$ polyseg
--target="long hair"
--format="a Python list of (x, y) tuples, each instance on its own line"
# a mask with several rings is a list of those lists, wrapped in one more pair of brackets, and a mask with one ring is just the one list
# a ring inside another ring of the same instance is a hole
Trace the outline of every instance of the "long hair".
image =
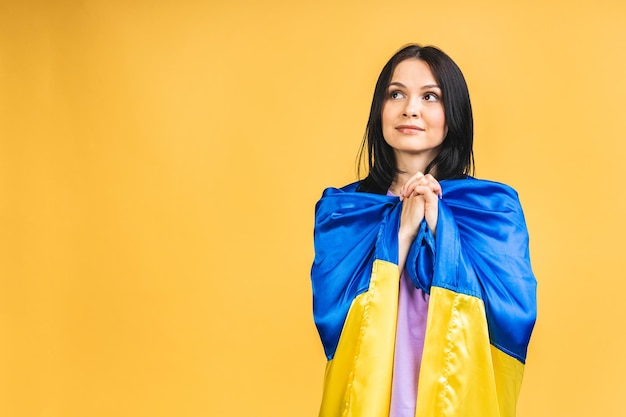
[(448, 131), (437, 156), (428, 164), (425, 173), (432, 172), (436, 167), (436, 176), (438, 180), (461, 178), (473, 174), (474, 161), (473, 154), (473, 118), (468, 88), (462, 72), (453, 60), (441, 50), (432, 46), (423, 47), (416, 44), (410, 44), (399, 50), (384, 66), (378, 78), (375, 88), (367, 126), (358, 155), (358, 174), (361, 179), (361, 169), (367, 160), (368, 174), (360, 183), (358, 191), (385, 194), (391, 185), (394, 178), (398, 171), (394, 152), (384, 139), (382, 131), (382, 111), (387, 95), (387, 90), (396, 66), (404, 60), (413, 58), (424, 61), (430, 68), (442, 92), (442, 98), (446, 123)]

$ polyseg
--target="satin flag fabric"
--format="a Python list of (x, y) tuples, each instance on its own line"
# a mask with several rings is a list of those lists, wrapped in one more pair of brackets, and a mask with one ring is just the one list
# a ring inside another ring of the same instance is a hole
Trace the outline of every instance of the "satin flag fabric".
[[(418, 387), (416, 417), (453, 416), (514, 417), (529, 342), (536, 316), (536, 282), (530, 266), (527, 231), (523, 214), (516, 192), (504, 184), (469, 178), (442, 181), (443, 197), (439, 204), (439, 217), (434, 239), (424, 221), (408, 254), (406, 268), (415, 286), (430, 294), (424, 349)], [(328, 361), (326, 369), (320, 417), (389, 417), (399, 281), (397, 237), (402, 204), (397, 197), (356, 192), (358, 182), (342, 188), (327, 188), (316, 206), (315, 231), (315, 259), (311, 270), (314, 317)]]

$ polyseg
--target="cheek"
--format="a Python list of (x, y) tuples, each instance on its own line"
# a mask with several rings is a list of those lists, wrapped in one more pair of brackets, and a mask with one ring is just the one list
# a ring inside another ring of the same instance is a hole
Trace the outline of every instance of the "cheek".
[(444, 129), (444, 133), (447, 133), (448, 129), (447, 128), (445, 114), (443, 108), (441, 108), (431, 113), (431, 123), (435, 126), (439, 128)]

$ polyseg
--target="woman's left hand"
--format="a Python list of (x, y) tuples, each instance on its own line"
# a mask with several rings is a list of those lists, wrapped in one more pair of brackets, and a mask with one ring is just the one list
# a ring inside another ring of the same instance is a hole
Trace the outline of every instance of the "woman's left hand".
[(435, 235), (436, 228), (438, 217), (438, 201), (442, 196), (442, 188), (436, 179), (430, 174), (425, 174), (419, 172), (406, 181), (400, 191), (400, 196), (401, 200), (412, 195), (417, 196), (421, 196), (424, 200), (424, 217), (432, 234)]

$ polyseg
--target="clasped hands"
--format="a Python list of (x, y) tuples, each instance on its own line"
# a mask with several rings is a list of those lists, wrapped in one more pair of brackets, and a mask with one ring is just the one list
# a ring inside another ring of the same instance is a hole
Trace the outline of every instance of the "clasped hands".
[(438, 216), (438, 204), (439, 200), (442, 196), (442, 188), (436, 179), (430, 174), (425, 174), (419, 172), (407, 180), (401, 188), (399, 197), (403, 203), (400, 225), (399, 238), (403, 240), (413, 241), (417, 235), (421, 222), (425, 219), (428, 226), (434, 237), (436, 228)]

